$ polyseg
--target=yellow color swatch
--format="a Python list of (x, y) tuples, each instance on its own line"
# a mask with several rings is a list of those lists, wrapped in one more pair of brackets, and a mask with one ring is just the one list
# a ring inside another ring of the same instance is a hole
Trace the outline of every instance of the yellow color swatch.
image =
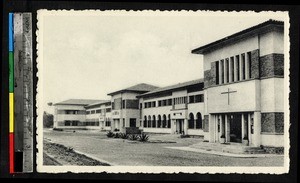
[(14, 93), (9, 93), (9, 131), (10, 133), (14, 132)]

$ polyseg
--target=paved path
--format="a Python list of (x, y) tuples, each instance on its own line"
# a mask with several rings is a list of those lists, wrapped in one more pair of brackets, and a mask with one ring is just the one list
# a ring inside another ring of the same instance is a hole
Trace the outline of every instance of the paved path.
[(169, 142), (176, 141), (176, 143), (144, 143), (119, 139), (107, 138), (105, 134), (97, 131), (92, 132), (86, 131), (67, 132), (49, 131), (44, 131), (44, 137), (56, 143), (62, 144), (66, 146), (71, 147), (78, 151), (85, 153), (114, 165), (147, 166), (283, 166), (283, 156), (275, 157), (255, 157), (257, 158), (230, 157), (184, 150), (175, 148), (180, 148), (187, 147), (200, 141), (202, 139), (192, 138), (180, 138), (176, 135), (150, 135), (150, 140), (161, 140)]

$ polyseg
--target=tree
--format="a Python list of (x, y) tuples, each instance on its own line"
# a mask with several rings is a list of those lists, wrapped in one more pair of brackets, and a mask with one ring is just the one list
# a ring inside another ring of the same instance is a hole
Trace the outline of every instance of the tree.
[(43, 127), (46, 128), (51, 128), (53, 127), (54, 117), (53, 115), (48, 113), (45, 111), (44, 110), (43, 117)]

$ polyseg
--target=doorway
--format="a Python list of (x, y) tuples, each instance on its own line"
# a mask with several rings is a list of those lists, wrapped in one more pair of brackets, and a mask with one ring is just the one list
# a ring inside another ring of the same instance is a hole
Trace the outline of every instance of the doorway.
[(136, 127), (136, 119), (134, 118), (130, 118), (130, 127)]
[(230, 142), (233, 142), (242, 143), (241, 122), (241, 114), (232, 114), (234, 115), (230, 115)]

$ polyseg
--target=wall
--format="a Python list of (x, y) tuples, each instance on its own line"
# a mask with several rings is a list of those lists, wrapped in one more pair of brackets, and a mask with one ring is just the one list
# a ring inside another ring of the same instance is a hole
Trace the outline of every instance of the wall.
[[(258, 87), (259, 90), (259, 82), (261, 81), (255, 80), (249, 80), (251, 81), (247, 81), (236, 83), (225, 85), (221, 85), (217, 87), (212, 87), (207, 89), (207, 112), (209, 113), (232, 112), (238, 112), (249, 111), (260, 110), (259, 108), (260, 98), (256, 95), (260, 94), (256, 92)], [(223, 92), (228, 92), (228, 88), (231, 91), (237, 91), (234, 93), (230, 93), (229, 96), (229, 106), (228, 103), (228, 94), (220, 94)]]
[(284, 135), (280, 134), (281, 135), (273, 135), (265, 134), (261, 134), (261, 144), (264, 146), (282, 147), (284, 146)]

